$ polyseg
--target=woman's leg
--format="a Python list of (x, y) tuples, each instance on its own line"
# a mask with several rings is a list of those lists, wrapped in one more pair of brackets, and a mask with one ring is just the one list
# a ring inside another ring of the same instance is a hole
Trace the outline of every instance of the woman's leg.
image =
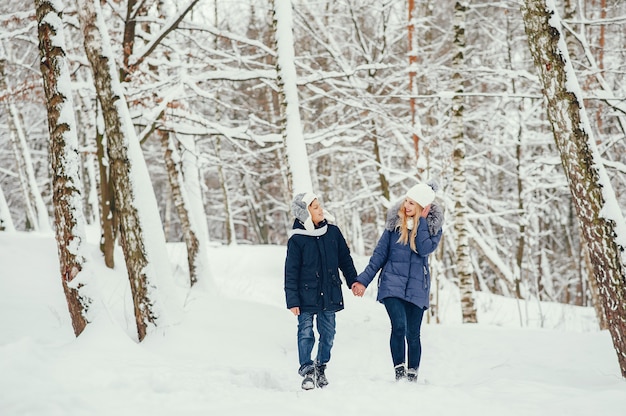
[(394, 367), (405, 363), (406, 350), (405, 341), (407, 324), (406, 311), (402, 300), (398, 298), (385, 298), (383, 301), (391, 322), (390, 348)]
[(424, 309), (408, 302), (405, 303), (407, 322), (407, 331), (406, 336), (408, 347), (408, 366), (409, 370), (415, 370), (416, 373), (420, 365), (422, 349), (421, 346), (421, 337), (420, 337), (422, 318), (423, 320)]

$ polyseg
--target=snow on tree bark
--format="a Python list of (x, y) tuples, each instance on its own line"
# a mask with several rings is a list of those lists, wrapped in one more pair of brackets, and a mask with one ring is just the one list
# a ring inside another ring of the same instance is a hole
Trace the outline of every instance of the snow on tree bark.
[(82, 187), (79, 175), (80, 161), (78, 151), (78, 142), (72, 97), (71, 82), (66, 58), (62, 19), (58, 1), (35, 0), (36, 12), (38, 24), (39, 46), (41, 60), (40, 65), (45, 93), (48, 116), (48, 128), (50, 133), (49, 154), (53, 185), (53, 199), (56, 237), (62, 282), (75, 335), (80, 335), (88, 323), (88, 311), (92, 300), (85, 292), (86, 279), (80, 279), (79, 275), (84, 272), (85, 258), (83, 254), (83, 248), (85, 241), (85, 220), (83, 214)]
[[(32, 161), (25, 134), (20, 114), (13, 100), (10, 98), (6, 101), (10, 133), (9, 135), (14, 152), (16, 165), (21, 187), (24, 197), (24, 201), (27, 219), (33, 230), (45, 232), (51, 232), (47, 209), (42, 199), (34, 172)], [(6, 62), (4, 46), (0, 43), (0, 91), (8, 91), (7, 97), (11, 97), (5, 63)]]
[(110, 178), (116, 203), (115, 211), (118, 215), (120, 228), (120, 240), (124, 255), (133, 298), (135, 317), (139, 341), (143, 340), (151, 327), (161, 325), (168, 319), (167, 314), (173, 312), (167, 302), (174, 294), (171, 269), (165, 244), (165, 239), (154, 193), (120, 82), (111, 50), (106, 26), (101, 15), (99, 3), (86, 0), (77, 0), (79, 18), (84, 36), (85, 50), (92, 69), (98, 98), (102, 108), (108, 147)]
[(11, 232), (15, 232), (15, 228), (6, 199), (3, 192), (0, 186), (0, 232), (2, 231)]
[(477, 323), (477, 314), (474, 302), (474, 290), (473, 269), (470, 254), (468, 222), (467, 216), (468, 210), (466, 194), (467, 194), (467, 182), (465, 168), (465, 141), (463, 123), (464, 99), (462, 94), (464, 89), (462, 73), (465, 49), (465, 14), (468, 6), (463, 2), (457, 1), (455, 5), (455, 37), (454, 41), (456, 50), (453, 60), (453, 66), (454, 70), (453, 77), (456, 81), (456, 93), (453, 99), (451, 124), (452, 136), (454, 142), (453, 159), (453, 175), (454, 221), (454, 227), (457, 238), (456, 257), (456, 267), (461, 295), (461, 303), (463, 323)]
[[(197, 184), (198, 180), (194, 180), (193, 175), (198, 176), (198, 170), (189, 168), (185, 170), (179, 153), (169, 132), (164, 130), (157, 130), (160, 138), (165, 157), (165, 163), (172, 192), (173, 199), (180, 219), (187, 251), (190, 283), (191, 288), (202, 279), (207, 280), (201, 284), (206, 287), (211, 278), (206, 245), (208, 241), (208, 231), (206, 231), (206, 220), (203, 225), (201, 222), (204, 217), (204, 211), (197, 213), (193, 206), (188, 190), (187, 182)], [(186, 150), (186, 153), (194, 152), (194, 148)], [(198, 186), (194, 191), (198, 194), (200, 190)]]
[(312, 182), (307, 153), (299, 111), (299, 103), (297, 87), (292, 26), (292, 5), (290, 0), (271, 0), (271, 6), (273, 13), (273, 27), (275, 35), (277, 62), (277, 78), (281, 99), (281, 114), (283, 118), (282, 134), (285, 142), (287, 163), (289, 170), (288, 174), (290, 190), (294, 192), (304, 192), (312, 190)]
[(599, 155), (585, 110), (579, 85), (576, 79), (562, 32), (562, 26), (554, 2), (550, 0), (526, 0), (522, 6), (523, 17), (529, 45), (542, 86), (547, 105), (547, 114), (552, 127), (555, 141), (561, 156), (561, 160), (569, 185), (577, 215), (588, 251), (607, 321), (622, 374), (626, 379), (626, 262), (624, 255), (625, 224), (611, 185)]

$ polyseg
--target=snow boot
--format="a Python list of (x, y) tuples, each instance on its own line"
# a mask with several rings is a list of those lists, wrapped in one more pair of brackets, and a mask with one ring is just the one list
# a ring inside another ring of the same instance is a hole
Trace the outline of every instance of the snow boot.
[(327, 379), (325, 375), (326, 364), (316, 364), (315, 369), (315, 373), (316, 383), (317, 387), (322, 388), (328, 385), (329, 384)]
[(405, 366), (404, 364), (400, 364), (396, 366), (395, 367), (395, 377), (396, 381), (398, 381), (406, 377), (406, 371)]
[(312, 367), (312, 368), (305, 373), (303, 377), (302, 385), (301, 386), (303, 390), (310, 390), (315, 388), (315, 368)]
[(418, 369), (416, 368), (409, 368), (407, 371), (407, 380), (410, 382), (417, 382), (418, 374)]

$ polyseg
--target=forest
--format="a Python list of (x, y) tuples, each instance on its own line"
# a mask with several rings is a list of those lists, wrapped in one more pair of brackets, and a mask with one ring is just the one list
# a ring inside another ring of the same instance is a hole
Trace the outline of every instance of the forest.
[[(619, 0), (516, 0), (495, 2), (442, 0), (273, 0), (133, 0), (0, 2), (0, 214), (0, 231), (57, 232), (60, 256), (70, 264), (77, 251), (68, 250), (73, 233), (60, 230), (73, 220), (100, 228), (104, 260), (112, 268), (111, 247), (121, 242), (131, 276), (131, 258), (161, 235), (131, 231), (153, 209), (165, 242), (187, 242), (191, 286), (202, 279), (202, 261), (192, 258), (207, 243), (284, 245), (293, 219), (289, 208), (292, 195), (303, 182), (319, 194), (356, 254), (370, 255), (383, 226), (387, 209), (418, 181), (438, 183), (438, 198), (447, 211), (444, 238), (433, 259), (434, 276), (457, 285), (466, 296), (467, 323), (472, 321), (471, 293), (478, 290), (509, 297), (596, 307), (601, 325), (624, 324), (624, 215), (626, 204), (626, 3)], [(83, 266), (62, 270), (66, 294), (81, 287), (70, 283)], [(150, 254), (134, 268), (149, 277)], [(77, 144), (69, 150), (58, 145), (66, 132)], [(605, 320), (610, 297), (623, 306)], [(130, 200), (143, 193), (155, 194), (134, 205)], [(437, 319), (436, 297), (430, 314)], [(535, 25), (546, 15), (547, 26)], [(157, 312), (142, 319), (154, 322)], [(603, 281), (613, 288), (603, 293)], [(75, 167), (78, 180), (67, 172)], [(601, 279), (599, 270), (612, 270)], [(304, 149), (306, 158), (293, 156)], [(602, 258), (615, 267), (603, 267)]]

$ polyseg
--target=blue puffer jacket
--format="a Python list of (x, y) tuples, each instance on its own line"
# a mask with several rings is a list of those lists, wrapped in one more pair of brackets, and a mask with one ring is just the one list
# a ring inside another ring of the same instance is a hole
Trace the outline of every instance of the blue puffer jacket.
[(307, 231), (299, 220), (295, 220), (292, 232), (288, 242), (284, 273), (284, 285), (287, 308), (299, 307), (301, 312), (340, 311), (344, 306), (339, 269), (341, 270), (349, 287), (354, 283), (357, 273), (347, 243), (338, 227), (323, 221), (312, 231)]
[(443, 210), (439, 205), (433, 203), (426, 219), (420, 217), (416, 238), (416, 245), (417, 253), (412, 251), (409, 244), (404, 245), (398, 242), (400, 235), (399, 230), (396, 226), (399, 217), (397, 213), (402, 201), (393, 206), (388, 213), (385, 229), (364, 271), (358, 275), (357, 280), (367, 287), (381, 269), (378, 285), (377, 301), (381, 301), (388, 297), (395, 297), (405, 300), (425, 309), (429, 308), (430, 278), (428, 256), (436, 249), (442, 236)]

